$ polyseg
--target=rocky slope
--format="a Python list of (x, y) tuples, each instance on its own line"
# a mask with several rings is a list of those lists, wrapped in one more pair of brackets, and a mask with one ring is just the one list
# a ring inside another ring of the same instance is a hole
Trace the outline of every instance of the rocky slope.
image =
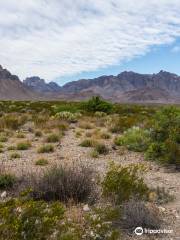
[(81, 100), (90, 98), (90, 97), (98, 95), (105, 99), (117, 102), (129, 102), (152, 103), (180, 103), (180, 76), (168, 72), (162, 71), (156, 74), (140, 74), (132, 72), (123, 72), (116, 76), (111, 75), (109, 76), (103, 76), (93, 79), (86, 79), (70, 82), (61, 87), (57, 84), (53, 82), (48, 83), (38, 77), (31, 77), (21, 82), (17, 76), (11, 74), (8, 70), (4, 69), (0, 66), (0, 99), (5, 100), (11, 99), (16, 100), (40, 100), (38, 99), (49, 100), (61, 99), (70, 100)]
[(116, 76), (102, 76), (98, 78), (85, 80), (81, 80), (65, 84), (60, 91), (64, 94), (72, 94), (78, 98), (81, 98), (82, 95), (86, 96), (86, 91), (87, 93), (91, 92), (92, 95), (99, 95), (106, 99), (109, 99), (113, 101), (132, 102), (180, 102), (180, 77), (174, 74), (163, 71), (161, 71), (157, 74), (140, 74), (132, 72), (123, 72)]
[(58, 92), (61, 88), (58, 84), (54, 82), (46, 83), (44, 79), (39, 78), (38, 76), (33, 76), (35, 77), (30, 77), (25, 79), (23, 82), (23, 84), (29, 87), (33, 90), (41, 93), (54, 92)]
[(16, 75), (12, 75), (8, 70), (2, 68), (1, 64), (0, 67), (0, 99), (3, 100), (25, 100), (40, 99), (40, 96), (35, 93), (26, 87), (24, 85), (19, 79)]

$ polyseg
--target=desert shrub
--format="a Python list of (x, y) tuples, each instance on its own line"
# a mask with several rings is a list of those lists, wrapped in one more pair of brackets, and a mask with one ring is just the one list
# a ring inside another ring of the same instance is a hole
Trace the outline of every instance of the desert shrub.
[(92, 139), (84, 139), (80, 144), (81, 147), (94, 147), (96, 143), (96, 141)]
[(157, 112), (153, 119), (151, 123), (151, 132), (150, 130), (151, 143), (148, 148), (146, 154), (146, 158), (152, 160), (158, 161), (164, 164), (175, 164), (178, 169), (180, 169), (180, 115), (180, 111), (178, 108), (172, 107), (166, 107), (161, 110)]
[(105, 155), (108, 154), (109, 150), (106, 146), (105, 144), (101, 143), (97, 143), (94, 148), (95, 152), (96, 152), (101, 155)]
[(77, 122), (78, 118), (82, 117), (81, 116), (81, 113), (73, 113), (65, 111), (60, 112), (56, 113), (55, 118), (57, 118), (61, 120), (65, 120), (71, 122)]
[(121, 146), (125, 146), (130, 150), (141, 152), (146, 150), (150, 141), (149, 132), (148, 130), (145, 130), (138, 127), (134, 127), (132, 128), (127, 130), (122, 136), (118, 137), (115, 141), (116, 144)]
[(42, 146), (38, 149), (38, 153), (49, 153), (54, 152), (54, 148), (53, 145), (49, 144), (47, 144)]
[(12, 145), (13, 146), (10, 146), (6, 149), (9, 151), (10, 151), (16, 150), (16, 147)]
[(59, 141), (59, 136), (58, 135), (53, 133), (54, 134), (50, 134), (48, 137), (47, 135), (46, 142), (50, 143), (54, 143)]
[(48, 160), (44, 158), (42, 158), (38, 159), (35, 163), (35, 165), (44, 166), (48, 164)]
[(26, 142), (21, 142), (17, 143), (17, 150), (27, 150), (31, 147), (31, 143), (28, 141), (24, 141)]
[(107, 114), (104, 112), (96, 111), (98, 112), (95, 112), (94, 116), (98, 118), (105, 117)]
[(44, 201), (35, 201), (27, 197), (23, 193), (21, 197), (12, 199), (4, 202), (0, 202), (0, 218), (2, 222), (0, 229), (0, 239), (13, 240), (43, 240), (47, 239), (60, 240), (80, 240), (84, 239), (91, 240), (97, 239), (110, 240), (115, 240), (119, 239), (119, 231), (113, 228), (113, 222), (117, 217), (117, 210), (111, 207), (101, 208), (92, 209), (89, 213), (83, 213), (81, 210), (82, 221), (74, 218), (73, 216), (68, 214), (69, 209), (64, 206), (59, 202), (48, 203)]
[(110, 139), (111, 137), (111, 135), (107, 132), (102, 132), (100, 135), (101, 138), (104, 139)]
[(10, 155), (10, 159), (15, 159), (20, 158), (20, 154), (15, 152)]
[(69, 127), (69, 125), (65, 122), (60, 122), (58, 125), (58, 129), (63, 132), (67, 131)]
[(93, 172), (91, 168), (80, 165), (81, 166), (71, 167), (57, 166), (52, 167), (45, 172), (43, 176), (36, 180), (32, 188), (33, 190), (33, 197), (36, 199), (42, 199), (48, 201), (52, 201), (59, 200), (65, 202), (72, 200), (77, 203), (78, 202), (85, 202), (93, 200), (95, 191), (94, 187), (95, 185), (93, 182)]
[(1, 124), (4, 128), (13, 129), (11, 130), (16, 130), (22, 125), (27, 121), (25, 120), (27, 120), (25, 116), (18, 116), (14, 114), (7, 114), (9, 115), (4, 115), (2, 119), (1, 120)]
[(79, 128), (86, 129), (90, 129), (94, 128), (93, 124), (86, 122), (80, 122), (79, 124)]
[(49, 115), (47, 114), (39, 114), (37, 115), (36, 113), (34, 116), (33, 114), (32, 121), (33, 121), (35, 126), (41, 128), (43, 128), (46, 124), (49, 118)]
[(99, 157), (99, 153), (95, 150), (93, 148), (93, 150), (90, 155), (92, 158), (98, 158)]
[(18, 138), (25, 138), (25, 135), (23, 133), (19, 132), (18, 132), (16, 136)]
[(160, 204), (165, 204), (174, 200), (174, 196), (168, 191), (163, 187), (159, 187), (158, 185), (158, 187), (150, 189), (149, 195), (148, 196), (148, 200), (155, 203)]
[(115, 202), (121, 203), (121, 202), (129, 200), (131, 197), (135, 196), (138, 198), (142, 198), (146, 196), (148, 192), (148, 188), (144, 181), (142, 177), (142, 174), (145, 169), (143, 165), (131, 165), (123, 167), (123, 166), (112, 163), (109, 168), (102, 183), (103, 195), (106, 197), (114, 198)]
[(137, 117), (133, 116), (120, 116), (117, 115), (113, 116), (108, 119), (107, 120), (107, 125), (109, 129), (112, 133), (122, 133), (130, 128), (131, 128), (136, 125), (137, 125), (139, 121)]
[(122, 227), (133, 232), (136, 227), (140, 227), (150, 229), (160, 229), (162, 224), (162, 219), (160, 215), (159, 210), (156, 206), (151, 204), (149, 206), (142, 201), (138, 201), (137, 199), (132, 199), (127, 202), (124, 203), (122, 207), (122, 213), (121, 211), (122, 216), (122, 220), (121, 221)]
[(35, 137), (42, 137), (42, 135), (43, 135), (41, 131), (37, 130), (36, 132), (35, 130)]
[[(58, 224), (63, 218), (65, 209), (61, 203), (56, 202), (49, 204), (45, 202), (41, 201), (26, 200), (18, 198), (16, 199), (12, 199), (6, 202), (0, 203), (0, 218), (2, 222), (0, 229), (0, 239), (13, 240), (21, 240), (25, 239), (30, 240), (34, 240), (51, 239), (54, 232), (62, 230), (63, 231)], [(57, 239), (59, 238), (54, 238)]]
[(0, 142), (7, 142), (8, 140), (9, 139), (5, 136), (1, 135), (0, 138)]
[(13, 187), (14, 183), (15, 183), (16, 179), (13, 175), (5, 173), (1, 173), (0, 171), (0, 189), (5, 189)]
[(114, 106), (110, 103), (101, 99), (101, 98), (97, 96), (92, 98), (91, 99), (83, 104), (83, 109), (86, 111), (95, 113), (98, 112), (110, 113), (112, 111), (113, 107)]

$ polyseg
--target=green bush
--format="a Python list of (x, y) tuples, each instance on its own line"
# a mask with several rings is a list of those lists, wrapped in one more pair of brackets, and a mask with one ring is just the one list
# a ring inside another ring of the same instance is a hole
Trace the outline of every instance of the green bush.
[(43, 158), (39, 159), (35, 162), (35, 165), (44, 166), (48, 164), (48, 160), (47, 160)]
[(0, 173), (0, 189), (4, 189), (11, 188), (14, 184), (16, 180), (14, 176), (10, 174), (4, 174)]
[(54, 148), (53, 145), (49, 144), (47, 144), (42, 146), (38, 149), (38, 153), (49, 153), (54, 152)]
[(98, 112), (110, 113), (112, 111), (113, 107), (114, 106), (110, 103), (101, 99), (101, 98), (97, 96), (95, 97), (94, 97), (88, 101), (83, 104), (83, 107), (85, 110), (86, 111), (95, 113)]
[(146, 158), (150, 160), (153, 160), (158, 161), (164, 164), (174, 164), (178, 170), (180, 167), (180, 115), (180, 111), (178, 108), (174, 107), (166, 107), (161, 110), (157, 112), (153, 119), (151, 123), (151, 132), (150, 130), (151, 143), (148, 148), (146, 152)]
[[(25, 239), (30, 240), (35, 240), (50, 239), (54, 232), (58, 231), (58, 233), (64, 230), (63, 227), (61, 228), (59, 223), (63, 218), (65, 210), (61, 203), (54, 203), (48, 204), (42, 201), (38, 201), (19, 199), (12, 199), (8, 201), (0, 204), (0, 217), (1, 221), (0, 232), (0, 239), (13, 240), (21, 240)], [(54, 238), (57, 239), (59, 238)]]
[(138, 198), (142, 198), (145, 197), (148, 191), (148, 187), (147, 186), (144, 182), (142, 176), (143, 171), (145, 170), (144, 166), (140, 165), (131, 165), (123, 167), (123, 166), (112, 163), (110, 166), (108, 171), (102, 183), (103, 194), (105, 197), (109, 197), (114, 199), (117, 203), (121, 203), (124, 201), (126, 201), (135, 196)]
[(138, 127), (134, 127), (132, 128), (127, 130), (122, 136), (118, 137), (115, 141), (116, 144), (121, 146), (125, 146), (130, 150), (134, 151), (141, 152), (146, 150), (148, 146), (150, 141), (149, 132), (148, 130), (145, 130)]
[(17, 145), (17, 150), (27, 150), (31, 147), (31, 143), (28, 141), (24, 141), (26, 142), (19, 142)]

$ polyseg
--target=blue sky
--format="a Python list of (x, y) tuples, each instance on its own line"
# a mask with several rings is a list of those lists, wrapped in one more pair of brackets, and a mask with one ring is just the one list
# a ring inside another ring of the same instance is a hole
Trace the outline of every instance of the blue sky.
[(67, 82), (76, 80), (81, 79), (89, 79), (97, 77), (103, 75), (118, 75), (120, 72), (125, 71), (132, 71), (140, 73), (157, 73), (162, 70), (174, 73), (180, 75), (180, 39), (177, 39), (177, 40), (170, 44), (166, 44), (161, 46), (156, 47), (152, 47), (146, 55), (144, 56), (137, 57), (133, 59), (132, 60), (117, 64), (117, 65), (97, 70), (99, 71), (85, 72), (80, 74), (76, 74), (71, 76), (54, 79), (61, 85), (62, 85)]
[(123, 71), (128, 70), (144, 73), (152, 73), (159, 72), (161, 69), (179, 74), (180, 52), (180, 0), (137, 0), (139, 1), (131, 0), (58, 0), (1, 0), (0, 15), (0, 65), (8, 69), (14, 74), (18, 75), (21, 80), (31, 76), (38, 76), (48, 81), (56, 80), (61, 86), (66, 82), (83, 78), (92, 78), (102, 75), (115, 75)]

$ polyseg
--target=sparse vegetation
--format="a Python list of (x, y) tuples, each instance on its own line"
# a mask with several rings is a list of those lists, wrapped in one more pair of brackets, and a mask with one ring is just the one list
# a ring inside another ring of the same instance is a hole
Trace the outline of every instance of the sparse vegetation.
[[(15, 240), (41, 240), (45, 239), (62, 240), (80, 240), (84, 239), (91, 240), (99, 239), (108, 240), (126, 239), (126, 235), (132, 236), (135, 227), (140, 226), (152, 229), (163, 228), (167, 220), (173, 218), (173, 229), (177, 228), (178, 214), (176, 210), (179, 200), (179, 178), (180, 160), (179, 154), (180, 134), (180, 124), (179, 106), (169, 106), (165, 107), (122, 104), (112, 104), (97, 97), (85, 102), (31, 101), (0, 101), (0, 239)], [(166, 212), (166, 204), (171, 201), (171, 212), (169, 216), (169, 206)], [(106, 169), (107, 164), (110, 160), (115, 161)], [(164, 165), (162, 172), (160, 162)], [(120, 231), (122, 236), (118, 237)]]
[(38, 149), (38, 153), (49, 153), (54, 152), (54, 148), (53, 145), (49, 144), (47, 144), (42, 146)]

